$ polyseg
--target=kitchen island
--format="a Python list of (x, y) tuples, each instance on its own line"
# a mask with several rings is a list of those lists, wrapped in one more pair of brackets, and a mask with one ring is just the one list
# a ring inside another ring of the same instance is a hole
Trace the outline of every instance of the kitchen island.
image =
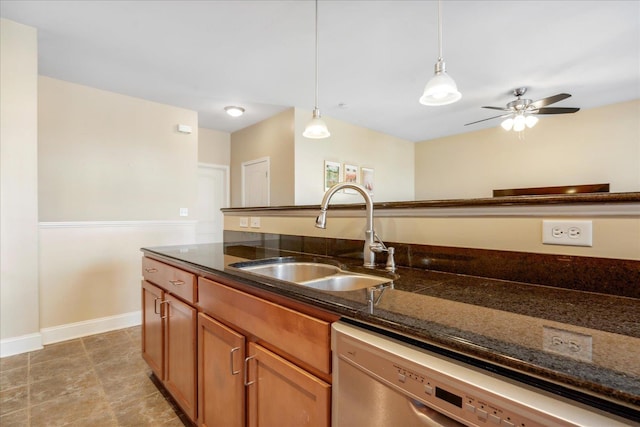
[[(206, 244), (143, 248), (144, 255), (198, 275), (241, 283), (245, 289), (253, 289), (330, 312), (366, 327), (375, 327), (401, 339), (460, 361), (531, 385), (545, 392), (569, 398), (640, 423), (640, 303), (638, 299), (419, 269), (400, 267), (395, 273), (362, 268), (356, 260), (348, 258), (326, 257), (263, 247), (245, 241), (225, 244)], [(373, 295), (364, 289), (345, 292), (326, 292), (256, 275), (238, 268), (248, 261), (279, 257), (333, 263), (349, 271), (380, 275), (394, 281), (392, 286)], [(593, 344), (591, 360), (578, 360), (542, 350), (545, 331), (565, 331), (591, 337)]]

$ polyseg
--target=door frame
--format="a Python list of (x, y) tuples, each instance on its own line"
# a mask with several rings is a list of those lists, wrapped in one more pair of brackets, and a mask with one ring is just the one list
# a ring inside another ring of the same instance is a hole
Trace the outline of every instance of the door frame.
[(241, 191), (242, 207), (246, 206), (245, 181), (245, 170), (247, 166), (258, 163), (265, 162), (266, 160), (267, 170), (267, 206), (270, 206), (270, 180), (271, 176), (270, 169), (270, 157), (269, 156), (247, 161), (241, 163)]

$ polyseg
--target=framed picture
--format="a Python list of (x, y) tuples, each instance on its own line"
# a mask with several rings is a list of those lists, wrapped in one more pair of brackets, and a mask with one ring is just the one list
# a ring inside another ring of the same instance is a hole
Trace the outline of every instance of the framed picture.
[(362, 167), (361, 170), (361, 184), (366, 188), (370, 195), (373, 195), (374, 189), (374, 169)]
[[(354, 165), (344, 164), (344, 182), (354, 183), (358, 183), (359, 179), (359, 167)], [(358, 192), (356, 191), (345, 187), (344, 192), (348, 194), (355, 194)]]
[(337, 162), (328, 161), (324, 160), (324, 190), (327, 190), (334, 185), (341, 181), (341, 164)]

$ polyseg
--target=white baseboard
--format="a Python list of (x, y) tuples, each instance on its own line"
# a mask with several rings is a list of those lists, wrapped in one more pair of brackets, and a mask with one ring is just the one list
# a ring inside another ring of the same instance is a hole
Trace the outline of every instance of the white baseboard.
[(40, 332), (1, 340), (0, 341), (0, 358), (42, 349), (43, 348), (42, 335)]
[(139, 325), (141, 324), (141, 311), (137, 311), (118, 315), (105, 317), (47, 328), (41, 329), (42, 341), (44, 345), (96, 334)]

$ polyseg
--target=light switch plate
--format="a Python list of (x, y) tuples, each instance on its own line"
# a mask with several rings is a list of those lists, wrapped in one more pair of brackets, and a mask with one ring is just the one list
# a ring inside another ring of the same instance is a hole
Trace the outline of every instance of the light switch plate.
[(239, 222), (239, 226), (243, 228), (248, 228), (249, 226), (249, 218), (247, 217), (240, 217)]

